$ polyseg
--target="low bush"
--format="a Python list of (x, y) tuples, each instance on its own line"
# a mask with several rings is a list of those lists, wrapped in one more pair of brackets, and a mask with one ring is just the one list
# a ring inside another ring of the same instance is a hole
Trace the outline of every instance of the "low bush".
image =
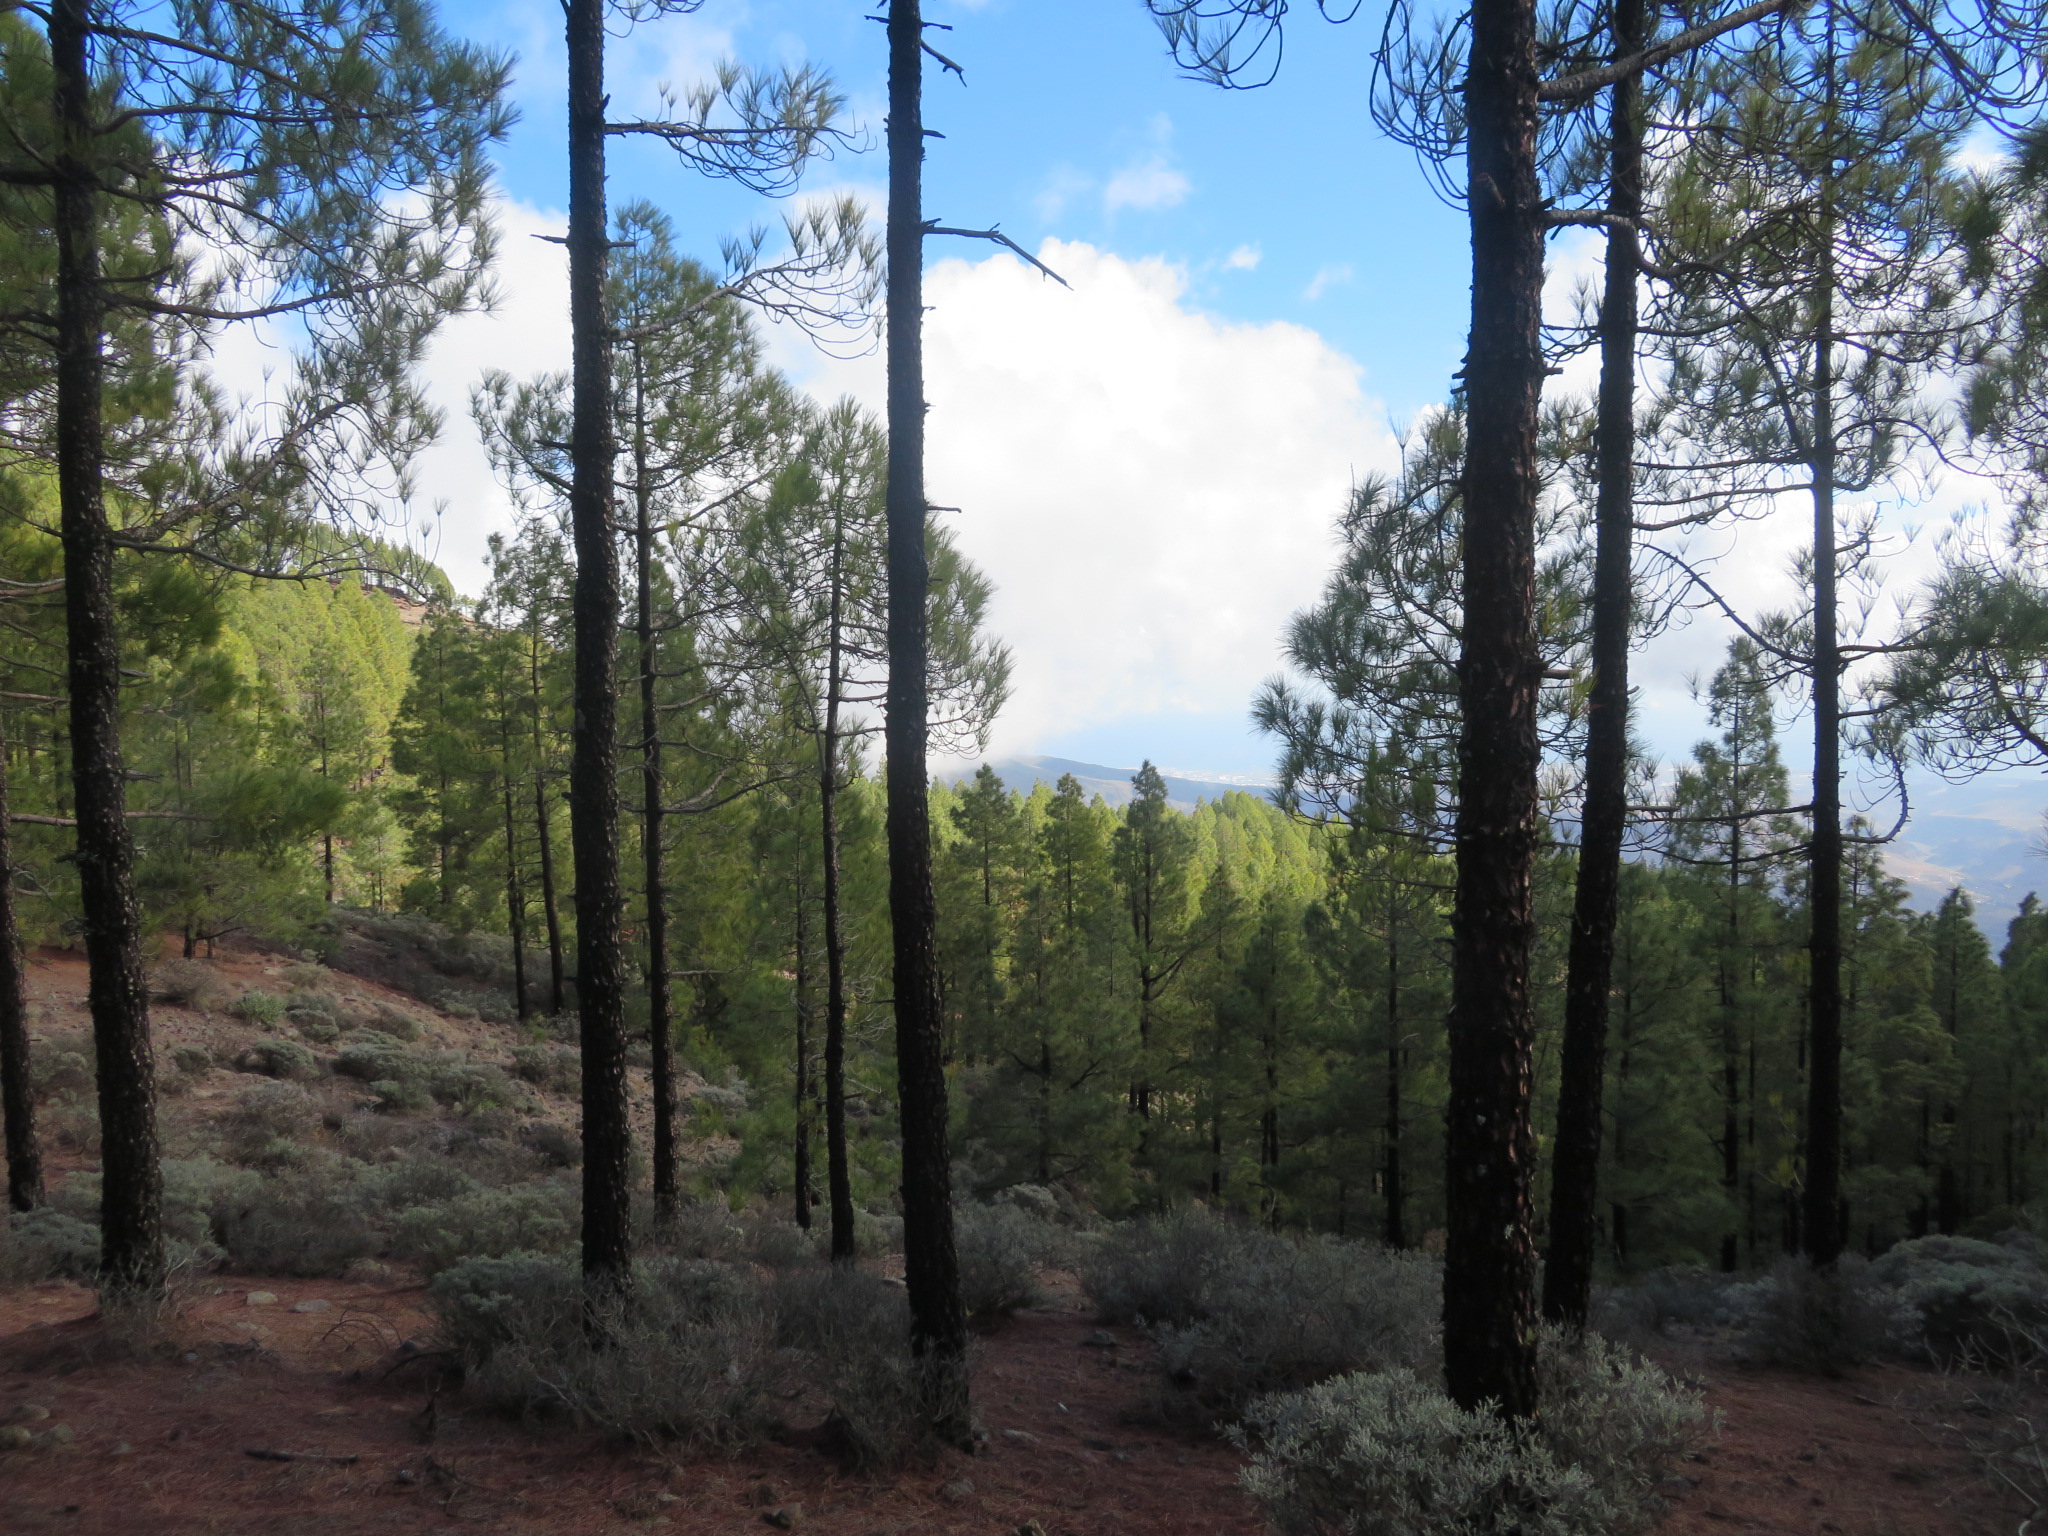
[(400, 1256), (413, 1260), (431, 1277), (470, 1257), (500, 1257), (522, 1252), (540, 1254), (567, 1251), (578, 1233), (578, 1195), (572, 1184), (559, 1182), (502, 1189), (477, 1189), (442, 1202), (398, 1212), (393, 1227), (393, 1249)]
[(149, 975), (151, 998), (200, 1011), (210, 1011), (225, 1005), (231, 996), (227, 984), (212, 965), (197, 960), (173, 959), (153, 967)]
[(376, 1030), (396, 1041), (411, 1042), (420, 1040), (424, 1029), (416, 1016), (392, 1005), (379, 1003), (373, 1010), (372, 1021)]
[(1492, 1412), (1462, 1410), (1431, 1380), (1409, 1368), (1346, 1375), (1303, 1390), (1253, 1402), (1235, 1439), (1253, 1454), (1242, 1480), (1281, 1536), (1511, 1536), (1616, 1536), (1648, 1528), (1662, 1510), (1655, 1486), (1673, 1460), (1705, 1431), (1708, 1421), (1697, 1394), (1638, 1358), (1592, 1337), (1580, 1350), (1546, 1338), (1546, 1396), (1532, 1435), (1520, 1435)]
[(2032, 1351), (2020, 1342), (2048, 1328), (2048, 1279), (2033, 1241), (2017, 1233), (1998, 1243), (1935, 1235), (1899, 1244), (1869, 1264), (1868, 1283), (1886, 1294), (1894, 1337), (1903, 1348), (1941, 1363), (1974, 1362), (2007, 1365), (2026, 1364)]
[(517, 1046), (512, 1051), (513, 1073), (524, 1081), (560, 1095), (573, 1096), (581, 1092), (581, 1052), (569, 1047), (534, 1043)]
[(304, 1080), (318, 1075), (320, 1062), (307, 1047), (294, 1040), (282, 1038), (260, 1040), (238, 1054), (233, 1063), (236, 1070), (284, 1080)]
[(853, 1461), (867, 1469), (894, 1465), (932, 1451), (919, 1406), (916, 1366), (909, 1347), (909, 1313), (905, 1292), (877, 1276), (846, 1265), (820, 1265), (786, 1272), (775, 1279), (771, 1290), (776, 1342), (804, 1357), (805, 1378), (829, 1400), (831, 1420)]
[(1234, 1418), (1256, 1396), (1303, 1387), (1346, 1373), (1397, 1368), (1428, 1369), (1436, 1358), (1441, 1271), (1434, 1260), (1329, 1237), (1299, 1239), (1232, 1224), (1207, 1212), (1193, 1211), (1111, 1230), (1093, 1249), (1084, 1266), (1084, 1286), (1106, 1320), (1147, 1324), (1157, 1336), (1166, 1383), (1160, 1407), (1177, 1416)]
[(32, 1093), (39, 1103), (70, 1099), (87, 1099), (93, 1094), (96, 1082), (96, 1061), (94, 1044), (89, 1032), (69, 1032), (49, 1037), (41, 1047), (31, 1054)]
[(172, 1052), (172, 1061), (178, 1072), (197, 1078), (205, 1075), (212, 1069), (212, 1055), (205, 1047), (192, 1044), (176, 1046)]
[(319, 1109), (310, 1093), (297, 1081), (271, 1081), (240, 1090), (219, 1122), (223, 1135), (223, 1149), (232, 1161), (249, 1166), (279, 1166), (292, 1160), (299, 1150), (297, 1138), (320, 1125)]
[(259, 1024), (274, 1024), (284, 1013), (284, 999), (274, 994), (256, 989), (245, 992), (230, 1005), (229, 1011), (237, 1016)]
[(1815, 1269), (1802, 1259), (1783, 1259), (1763, 1278), (1729, 1289), (1730, 1305), (1741, 1318), (1747, 1351), (1760, 1360), (1834, 1377), (1885, 1352), (1894, 1334), (1886, 1299), (1871, 1287), (1868, 1264), (1857, 1256), (1845, 1255), (1829, 1268)]
[(341, 1004), (331, 992), (319, 987), (297, 987), (283, 999), (285, 1014), (297, 1020), (302, 1016), (311, 1015), (336, 1023), (344, 1012)]
[(386, 1243), (344, 1171), (314, 1166), (264, 1178), (253, 1188), (219, 1200), (213, 1212), (216, 1237), (235, 1267), (259, 1274), (338, 1277), (354, 1262), (378, 1255)]
[(412, 1080), (424, 1082), (429, 1070), (428, 1062), (407, 1050), (400, 1040), (380, 1030), (358, 1030), (335, 1058), (334, 1069), (338, 1074), (367, 1082), (386, 1080)]
[(101, 1236), (98, 1226), (78, 1216), (45, 1205), (27, 1212), (11, 1213), (0, 1227), (0, 1284), (30, 1284), (59, 1279), (89, 1283), (94, 1279), (99, 1265)]
[(539, 1156), (549, 1167), (563, 1169), (577, 1167), (583, 1159), (581, 1137), (572, 1129), (553, 1121), (537, 1120), (520, 1125), (516, 1133), (518, 1144)]
[(585, 1423), (650, 1442), (677, 1439), (693, 1445), (737, 1447), (758, 1439), (770, 1423), (765, 1404), (777, 1379), (771, 1324), (760, 1288), (745, 1271), (692, 1260), (637, 1265), (630, 1299), (600, 1310), (595, 1339), (585, 1320), (580, 1279), (566, 1262), (524, 1254), (496, 1259), (469, 1259), (444, 1271), (428, 1290), (443, 1340), (463, 1358), (471, 1387), (486, 1402), (520, 1412), (560, 1410)]
[(428, 1286), (427, 1303), (436, 1320), (439, 1341), (472, 1370), (484, 1365), (500, 1347), (533, 1331), (547, 1319), (580, 1312), (581, 1282), (577, 1267), (567, 1259), (534, 1254), (464, 1258), (442, 1270)]
[(955, 1235), (962, 1301), (970, 1318), (985, 1324), (1045, 1300), (1036, 1274), (1057, 1248), (1059, 1234), (1041, 1219), (1013, 1205), (964, 1205), (955, 1209)]
[(782, 1217), (762, 1212), (749, 1211), (740, 1224), (744, 1235), (741, 1247), (751, 1261), (777, 1273), (817, 1262), (822, 1249), (829, 1246), (829, 1235), (825, 1230), (805, 1231)]
[(280, 979), (295, 990), (313, 990), (326, 988), (331, 980), (331, 973), (325, 965), (307, 962), (294, 964), (286, 967), (280, 972)]

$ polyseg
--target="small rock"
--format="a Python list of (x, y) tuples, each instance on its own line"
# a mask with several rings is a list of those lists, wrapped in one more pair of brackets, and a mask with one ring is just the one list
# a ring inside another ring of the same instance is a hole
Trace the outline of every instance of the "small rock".
[(331, 1303), (323, 1299), (310, 1299), (298, 1302), (292, 1305), (289, 1310), (296, 1314), (310, 1314), (323, 1313), (331, 1310)]
[(45, 1444), (60, 1446), (71, 1444), (75, 1438), (74, 1432), (69, 1425), (59, 1423), (46, 1432), (42, 1438)]
[(21, 1423), (46, 1421), (50, 1418), (50, 1410), (43, 1406), (32, 1404), (21, 1404), (10, 1417), (10, 1422)]
[(772, 1482), (762, 1482), (754, 1487), (750, 1495), (752, 1502), (759, 1507), (766, 1507), (776, 1505), (782, 1502), (782, 1494)]
[(804, 1518), (803, 1506), (799, 1503), (784, 1506), (764, 1513), (762, 1519), (772, 1527), (782, 1530), (790, 1530), (801, 1524)]
[(941, 1496), (952, 1502), (960, 1502), (972, 1496), (975, 1491), (975, 1484), (968, 1478), (959, 1478), (943, 1484), (939, 1490)]
[(121, 1441), (114, 1446), (109, 1454), (115, 1456), (131, 1455), (133, 1447), (129, 1442)]
[(665, 1490), (654, 1493), (655, 1502), (659, 1504), (671, 1504), (681, 1502), (680, 1496)]
[(416, 1480), (415, 1475), (410, 1469), (402, 1468), (395, 1473), (394, 1482), (401, 1486), (411, 1486)]
[(1115, 1348), (1118, 1342), (1114, 1336), (1106, 1330), (1098, 1329), (1089, 1333), (1082, 1341), (1083, 1347), (1104, 1349)]
[(1013, 1428), (1003, 1429), (1002, 1434), (1007, 1438), (1020, 1443), (1034, 1445), (1039, 1444), (1039, 1437), (1027, 1431)]
[(0, 1427), (0, 1451), (23, 1449), (33, 1444), (34, 1436), (28, 1429), (18, 1426)]
[(1116, 1449), (1114, 1442), (1103, 1438), (1097, 1437), (1084, 1436), (1081, 1441), (1084, 1447), (1091, 1450), (1101, 1452), (1110, 1452)]
[(245, 1299), (246, 1306), (266, 1306), (275, 1304), (278, 1299), (276, 1293), (260, 1290), (255, 1290), (247, 1293)]

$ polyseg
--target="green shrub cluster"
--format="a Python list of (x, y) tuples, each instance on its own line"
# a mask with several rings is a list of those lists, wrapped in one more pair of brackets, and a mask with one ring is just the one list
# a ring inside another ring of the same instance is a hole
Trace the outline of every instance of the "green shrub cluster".
[(1428, 1258), (1329, 1237), (1295, 1238), (1235, 1223), (1197, 1208), (1152, 1221), (1134, 1222), (1112, 1229), (1092, 1250), (1083, 1266), (1083, 1285), (1105, 1320), (1145, 1324), (1157, 1335), (1166, 1381), (1163, 1407), (1205, 1418), (1233, 1417), (1260, 1394), (1302, 1387), (1348, 1372), (1430, 1368), (1435, 1359), (1441, 1283), (1438, 1265)]
[(1253, 1454), (1242, 1480), (1281, 1536), (1622, 1536), (1651, 1526), (1663, 1509), (1655, 1489), (1671, 1464), (1705, 1433), (1709, 1423), (1697, 1391), (1677, 1383), (1649, 1363), (1592, 1335), (1574, 1346), (1553, 1333), (1544, 1340), (1542, 1409), (1531, 1432), (1520, 1432), (1492, 1412), (1461, 1410), (1431, 1378), (1409, 1368), (1345, 1375), (1296, 1392), (1268, 1396), (1251, 1404), (1235, 1438)]
[(985, 1323), (1005, 1317), (1019, 1309), (1040, 1304), (1044, 1298), (1037, 1271), (1050, 1266), (1065, 1234), (1015, 1205), (982, 1205), (967, 1203), (955, 1209), (955, 1239), (963, 1304), (970, 1318)]

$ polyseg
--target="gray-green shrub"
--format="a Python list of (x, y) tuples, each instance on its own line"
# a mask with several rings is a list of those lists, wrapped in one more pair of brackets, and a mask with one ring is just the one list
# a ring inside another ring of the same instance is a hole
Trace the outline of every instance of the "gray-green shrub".
[(245, 992), (230, 1005), (230, 1012), (249, 1021), (264, 1024), (274, 1024), (284, 1013), (284, 1000), (274, 994), (258, 989), (252, 989)]
[(29, 1284), (56, 1279), (90, 1282), (97, 1273), (102, 1238), (98, 1226), (82, 1218), (46, 1205), (26, 1212), (10, 1213), (0, 1228), (0, 1284)]
[(1868, 1263), (1855, 1255), (1844, 1255), (1828, 1268), (1815, 1270), (1804, 1259), (1783, 1258), (1765, 1277), (1729, 1289), (1730, 1306), (1741, 1319), (1745, 1344), (1756, 1359), (1833, 1377), (1886, 1351), (1894, 1332), (1886, 1299), (1871, 1287)]
[(1158, 1338), (1165, 1383), (1161, 1408), (1206, 1419), (1233, 1417), (1260, 1394), (1299, 1388), (1345, 1373), (1404, 1367), (1429, 1370), (1436, 1358), (1441, 1272), (1434, 1259), (1329, 1237), (1296, 1238), (1235, 1224), (1205, 1212), (1192, 1211), (1114, 1229), (1092, 1248), (1083, 1267), (1084, 1286), (1106, 1320), (1147, 1324)]
[(234, 1057), (234, 1069), (278, 1079), (300, 1080), (317, 1076), (320, 1062), (307, 1047), (294, 1040), (280, 1037), (259, 1040)]
[(837, 1263), (790, 1270), (776, 1277), (771, 1290), (776, 1342), (804, 1357), (804, 1379), (821, 1391), (831, 1404), (831, 1418), (854, 1462), (869, 1469), (894, 1465), (931, 1450), (920, 1408), (915, 1363), (909, 1348), (909, 1314), (905, 1291), (870, 1273)]
[(1868, 1265), (1868, 1285), (1884, 1296), (1895, 1341), (1904, 1349), (1940, 1362), (1979, 1361), (2002, 1364), (2027, 1364), (2025, 1339), (2039, 1335), (2048, 1323), (2048, 1273), (2043, 1270), (2039, 1248), (2031, 1238), (2015, 1233), (1996, 1243), (1946, 1236), (1932, 1236), (1900, 1243)]
[(433, 1276), (469, 1257), (567, 1251), (578, 1230), (579, 1197), (572, 1183), (555, 1182), (502, 1189), (475, 1189), (445, 1201), (398, 1212), (393, 1227), (393, 1252), (415, 1261), (426, 1275)]
[(240, 1090), (220, 1121), (224, 1149), (232, 1160), (242, 1164), (277, 1166), (290, 1161), (298, 1150), (297, 1137), (320, 1126), (320, 1112), (311, 1094), (300, 1084), (292, 1081), (269, 1081)]
[(68, 1032), (50, 1037), (31, 1057), (32, 1092), (38, 1102), (90, 1097), (96, 1082), (96, 1058), (91, 1035), (83, 1032)]
[(176, 1005), (206, 1011), (223, 1005), (229, 996), (226, 983), (212, 966), (198, 960), (172, 959), (153, 967), (149, 974), (151, 997)]
[(443, 1340), (464, 1359), (471, 1391), (491, 1405), (521, 1412), (558, 1410), (592, 1425), (647, 1441), (680, 1440), (693, 1445), (737, 1447), (758, 1439), (768, 1427), (767, 1394), (778, 1379), (771, 1325), (760, 1287), (744, 1270), (695, 1260), (637, 1264), (630, 1299), (600, 1308), (595, 1333), (586, 1325), (580, 1280), (568, 1263), (528, 1254), (491, 1260), (469, 1259), (443, 1272), (428, 1290)]
[(1638, 1358), (1591, 1337), (1581, 1353), (1547, 1338), (1545, 1399), (1533, 1435), (1519, 1435), (1491, 1411), (1462, 1411), (1433, 1380), (1407, 1368), (1346, 1375), (1297, 1392), (1272, 1395), (1252, 1403), (1235, 1438), (1253, 1454), (1241, 1479), (1281, 1536), (1613, 1536), (1646, 1529), (1662, 1510), (1655, 1487), (1665, 1470), (1708, 1426), (1698, 1395)]
[(962, 1301), (970, 1318), (986, 1323), (1041, 1303), (1045, 1296), (1038, 1280), (1038, 1269), (1047, 1265), (1062, 1236), (1046, 1222), (1013, 1205), (988, 1206), (969, 1203), (955, 1209), (955, 1236)]

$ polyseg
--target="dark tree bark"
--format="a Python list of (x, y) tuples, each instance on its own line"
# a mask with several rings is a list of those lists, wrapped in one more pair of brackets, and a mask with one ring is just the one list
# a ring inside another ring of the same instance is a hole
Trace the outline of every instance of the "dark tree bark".
[(1404, 1058), (1401, 1023), (1401, 986), (1399, 928), (1400, 910), (1398, 887), (1389, 871), (1387, 916), (1386, 1057), (1385, 1125), (1383, 1158), (1384, 1218), (1384, 1240), (1387, 1246), (1398, 1250), (1406, 1247), (1402, 1151), (1403, 1125), (1402, 1082)]
[(1510, 1420), (1533, 1415), (1538, 1398), (1531, 1202), (1532, 897), (1538, 755), (1535, 711), (1540, 665), (1534, 618), (1534, 517), (1538, 494), (1536, 431), (1544, 364), (1539, 332), (1543, 266), (1543, 209), (1536, 169), (1537, 86), (1534, 0), (1475, 0), (1465, 95), (1473, 281), (1472, 319), (1466, 371), (1468, 447), (1463, 479), (1465, 539), (1455, 894), (1453, 907), (1444, 1297), (1446, 1383), (1453, 1400), (1470, 1411), (1490, 1401)]
[(842, 588), (845, 539), (842, 514), (835, 500), (825, 720), (825, 728), (819, 745), (823, 920), (827, 986), (824, 1055), (828, 1187), (831, 1221), (831, 1256), (835, 1262), (852, 1262), (858, 1254), (847, 1142), (845, 1094), (845, 1031), (847, 1015), (844, 938), (840, 886), (840, 840), (838, 818), (840, 714), (843, 660), (841, 626), (843, 614)]
[(672, 1222), (680, 1212), (676, 1121), (678, 1113), (667, 936), (668, 919), (663, 840), (663, 755), (656, 694), (658, 643), (653, 597), (654, 540), (646, 431), (645, 381), (642, 362), (636, 350), (634, 362), (636, 624), (639, 654), (639, 688), (641, 717), (642, 841), (647, 954), (645, 967), (653, 1101), (653, 1188), (656, 1220)]
[(559, 1016), (565, 1009), (563, 946), (555, 878), (552, 834), (547, 796), (538, 636), (529, 637), (531, 728), (534, 753), (534, 810), (539, 856), (543, 918), (548, 940), (550, 968), (550, 1014)]
[(1834, 496), (1836, 459), (1833, 390), (1833, 227), (1824, 173), (1820, 271), (1814, 350), (1814, 407), (1812, 416), (1814, 773), (1811, 846), (1809, 860), (1810, 951), (1808, 1120), (1802, 1249), (1815, 1266), (1831, 1265), (1842, 1251), (1844, 1223), (1841, 1212), (1842, 1110), (1841, 1101), (1842, 991), (1841, 889), (1843, 864), (1840, 793), (1841, 661), (1838, 630)]
[(570, 809), (577, 931), (577, 991), (582, 1059), (583, 1177), (582, 1269), (597, 1291), (623, 1292), (630, 1284), (629, 1122), (626, 1114), (623, 925), (617, 772), (617, 642), (621, 615), (613, 508), (616, 443), (613, 420), (612, 339), (604, 292), (608, 252), (605, 175), (604, 7), (601, 0), (567, 0), (567, 27), (570, 200), (568, 242), (572, 336), (571, 513), (577, 564), (573, 596), (574, 676)]
[(44, 1180), (33, 1098), (30, 1044), (27, 1031), (22, 952), (13, 893), (6, 751), (5, 741), (0, 739), (0, 1117), (4, 1117), (9, 1208), (17, 1212), (28, 1211), (44, 1202)]
[[(1642, 212), (1642, 112), (1640, 76), (1628, 73), (1611, 87), (1609, 210), (1620, 222), (1608, 226), (1601, 324), (1602, 363), (1597, 424), (1596, 550), (1592, 610), (1592, 679), (1589, 695), (1583, 815), (1567, 973), (1565, 1018), (1543, 1302), (1549, 1320), (1582, 1329), (1588, 1318), (1597, 1230), (1597, 1189), (1602, 1127), (1603, 1078), (1626, 801), (1629, 702), (1627, 673), (1632, 611), (1634, 404), (1639, 254), (1637, 224)], [(1619, 62), (1641, 51), (1647, 26), (1645, 0), (1617, 0), (1612, 23), (1614, 57)]]
[(104, 302), (100, 280), (86, 12), (83, 0), (55, 0), (48, 21), (59, 146), (54, 169), (54, 220), (57, 251), (57, 470), (63, 555), (77, 852), (97, 1068), (102, 1148), (102, 1282), (113, 1291), (132, 1294), (160, 1289), (165, 1272), (153, 1059), (133, 876), (133, 846), (124, 815), (125, 776), (120, 741), (120, 647), (113, 594), (114, 547), (103, 496), (104, 447), (102, 429)]
[(793, 1220), (800, 1229), (807, 1231), (812, 1227), (812, 1159), (811, 1142), (814, 1089), (811, 1071), (811, 979), (807, 920), (808, 900), (800, 873), (796, 881), (793, 988), (795, 1007), (795, 1048), (793, 1168)]
[[(508, 930), (511, 940), (517, 1017), (523, 1023), (530, 1017), (531, 1009), (525, 969), (525, 901), (517, 856), (514, 781), (510, 765), (510, 744), (508, 739), (503, 742), (501, 782), (502, 807), (506, 845), (505, 865)], [(505, 728), (509, 739), (509, 718)]]
[(906, 1279), (925, 1420), (938, 1439), (968, 1450), (973, 1444), (966, 1353), (967, 1340), (953, 1232), (942, 1009), (936, 948), (927, 779), (927, 586), (923, 438), (921, 165), (924, 139), (921, 112), (922, 24), (918, 0), (889, 0), (889, 69), (887, 262), (887, 335), (889, 459), (887, 492), (888, 672), (885, 736), (887, 780), (886, 813), (901, 1132)]

